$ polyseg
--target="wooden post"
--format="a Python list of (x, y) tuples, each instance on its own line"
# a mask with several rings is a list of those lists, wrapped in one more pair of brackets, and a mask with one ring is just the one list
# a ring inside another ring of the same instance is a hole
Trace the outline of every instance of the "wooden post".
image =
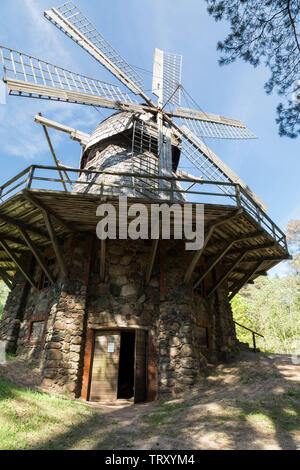
[(55, 231), (50, 217), (44, 209), (43, 211), (43, 215), (46, 226), (49, 233), (50, 238), (59, 264), (64, 276), (67, 276), (68, 274), (67, 268), (62, 254), (61, 251), (60, 245), (59, 245)]
[(255, 334), (256, 333), (252, 332), (253, 342), (253, 349), (255, 353), (256, 351), (256, 341)]
[(146, 285), (149, 283), (152, 273), (154, 263), (157, 252), (159, 241), (159, 239), (155, 240), (153, 240), (149, 263), (147, 268), (146, 277)]
[(26, 231), (20, 228), (19, 229), (19, 230), (25, 241), (27, 245), (32, 252), (38, 263), (50, 281), (53, 286), (55, 285), (55, 282), (51, 272), (50, 272), (49, 268), (46, 263), (42, 256), (41, 256), (33, 242), (31, 241)]
[[(48, 133), (46, 126), (43, 123), (42, 125), (43, 129), (48, 143), (49, 147), (59, 174), (63, 187), (65, 192), (68, 192), (66, 185), (64, 181), (63, 176), (60, 169), (59, 168), (59, 163), (58, 161)], [(41, 113), (37, 114), (42, 117), (42, 115)]]

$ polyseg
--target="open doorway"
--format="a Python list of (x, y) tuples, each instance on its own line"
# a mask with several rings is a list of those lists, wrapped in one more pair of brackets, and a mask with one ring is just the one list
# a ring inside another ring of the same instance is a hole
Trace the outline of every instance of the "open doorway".
[(135, 358), (135, 332), (121, 331), (120, 358), (119, 363), (118, 386), (118, 390), (117, 399), (131, 399), (134, 395), (134, 380)]

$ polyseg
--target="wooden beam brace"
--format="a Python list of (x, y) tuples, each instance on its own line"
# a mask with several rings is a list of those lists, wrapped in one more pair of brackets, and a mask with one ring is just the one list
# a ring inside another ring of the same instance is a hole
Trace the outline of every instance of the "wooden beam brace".
[(255, 266), (252, 270), (251, 270), (243, 277), (241, 281), (237, 283), (235, 287), (233, 289), (230, 296), (229, 295), (229, 300), (231, 300), (237, 293), (251, 278), (260, 267), (263, 264), (264, 260), (260, 260)]
[(55, 253), (60, 267), (64, 276), (67, 276), (68, 274), (67, 268), (61, 251), (61, 248), (58, 241), (52, 222), (49, 214), (44, 210), (42, 210), (45, 222), (53, 247)]
[(57, 215), (49, 208), (40, 201), (38, 201), (36, 197), (29, 191), (24, 189), (23, 193), (23, 197), (27, 200), (33, 205), (38, 208), (43, 212), (44, 211), (46, 212), (62, 226), (67, 230), (71, 232), (75, 232), (76, 230), (72, 225), (65, 221), (59, 216)]
[(13, 288), (13, 279), (4, 269), (0, 268), (0, 276), (9, 289), (12, 290)]
[(225, 223), (235, 218), (240, 215), (243, 211), (243, 209), (238, 209), (238, 210), (234, 212), (234, 214), (228, 217), (223, 217), (219, 219), (214, 223), (210, 226), (206, 236), (205, 237), (204, 241), (203, 246), (200, 250), (196, 252), (187, 270), (185, 276), (184, 281), (187, 285), (190, 282), (192, 275), (200, 258), (204, 251), (216, 227)]
[[(65, 192), (68, 192), (62, 173), (58, 166), (60, 166), (53, 147), (51, 142), (49, 134), (46, 126), (42, 123), (41, 123), (47, 142), (55, 164), (57, 168), (58, 172), (63, 188)], [(43, 114), (39, 113), (39, 116), (42, 117), (42, 115)]]
[(17, 258), (4, 239), (0, 238), (0, 244), (3, 248), (6, 253), (12, 260), (19, 270), (23, 275), (28, 282), (30, 283), (33, 288), (37, 289), (36, 283), (35, 282), (31, 275), (26, 271), (25, 267), (21, 264), (19, 259)]
[[(249, 272), (245, 269), (234, 269), (233, 272), (238, 274), (242, 274), (244, 275), (248, 273)], [(265, 271), (258, 271), (254, 274), (259, 275), (267, 275), (267, 272)]]
[(152, 247), (150, 255), (149, 263), (147, 267), (146, 276), (146, 286), (149, 282), (151, 277), (156, 256), (159, 244), (159, 239), (155, 240), (153, 240)]
[(208, 267), (200, 277), (194, 285), (194, 289), (197, 288), (201, 281), (207, 276), (220, 260), (224, 257), (231, 247), (233, 245), (234, 241), (229, 241), (223, 246), (223, 250), (217, 255), (215, 256), (213, 260)]
[(194, 284), (194, 288), (196, 288), (200, 283), (209, 273), (220, 261), (226, 254), (232, 246), (235, 243), (248, 240), (254, 238), (255, 238), (263, 233), (263, 232), (259, 231), (261, 232), (256, 232), (250, 235), (246, 235), (238, 238), (236, 237), (232, 239), (228, 240), (228, 242), (224, 244), (223, 245), (223, 250), (217, 255), (216, 256), (212, 262), (206, 270), (201, 276), (198, 281)]
[[(256, 250), (260, 250), (270, 248), (277, 246), (277, 244), (273, 242), (272, 243), (268, 243), (256, 246), (257, 247), (252, 247), (248, 249), (247, 250), (248, 253), (255, 252)], [(238, 254), (242, 249), (243, 248), (234, 251), (231, 251), (230, 254)]]
[(23, 229), (27, 231), (29, 231), (49, 241), (49, 238), (46, 232), (44, 232), (33, 226), (27, 223), (23, 223), (23, 222), (13, 218), (7, 216), (0, 213), (0, 222), (2, 221), (19, 229)]
[(105, 264), (106, 254), (106, 240), (101, 240), (100, 257), (100, 280), (103, 282), (105, 279), (105, 270), (106, 262)]
[(242, 261), (245, 256), (247, 252), (246, 250), (245, 252), (240, 255), (236, 260), (232, 266), (222, 275), (213, 287), (209, 292), (206, 297), (208, 298), (209, 297), (214, 293), (219, 286), (223, 284), (228, 277), (238, 264)]
[(31, 250), (38, 263), (54, 287), (55, 283), (52, 273), (51, 273), (47, 264), (44, 259), (40, 254), (38, 250), (34, 244), (30, 239), (26, 231), (22, 229), (19, 229), (21, 234), (30, 250)]

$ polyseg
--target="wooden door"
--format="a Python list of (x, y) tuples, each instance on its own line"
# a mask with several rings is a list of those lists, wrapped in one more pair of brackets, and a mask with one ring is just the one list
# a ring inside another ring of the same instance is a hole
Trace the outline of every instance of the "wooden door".
[(118, 374), (120, 350), (120, 332), (110, 331), (96, 333), (95, 337), (94, 356), (93, 361), (90, 396), (90, 401), (113, 401), (117, 399), (118, 385)]
[(146, 401), (146, 377), (147, 357), (146, 353), (147, 339), (147, 332), (143, 330), (136, 330), (135, 347), (135, 362), (134, 393), (134, 399), (135, 403), (143, 402)]

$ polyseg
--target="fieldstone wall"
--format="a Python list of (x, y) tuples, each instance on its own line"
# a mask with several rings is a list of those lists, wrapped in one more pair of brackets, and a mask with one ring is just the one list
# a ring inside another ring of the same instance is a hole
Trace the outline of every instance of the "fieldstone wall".
[[(66, 240), (64, 251), (70, 274), (66, 280), (58, 272), (57, 282), (54, 288), (39, 292), (29, 287), (17, 275), (15, 288), (9, 295), (0, 329), (1, 339), (6, 338), (12, 346), (16, 344), (18, 354), (28, 357), (36, 357), (41, 361), (45, 385), (66, 391), (73, 397), (79, 396), (81, 390), (86, 329), (95, 330), (117, 328), (143, 328), (149, 332), (148, 365), (159, 396), (172, 392), (176, 393), (184, 391), (197, 382), (207, 372), (207, 361), (226, 360), (236, 351), (236, 342), (231, 310), (225, 285), (209, 298), (205, 299), (202, 291), (193, 292), (191, 287), (184, 285), (184, 275), (194, 252), (185, 252), (184, 242), (178, 241), (160, 241), (150, 282), (145, 286), (145, 276), (153, 242), (146, 240), (129, 241), (109, 240), (106, 245), (105, 280), (100, 280), (100, 241), (92, 234), (78, 234), (75, 238)], [(30, 345), (26, 340), (30, 323), (37, 315), (47, 315), (47, 324), (43, 344)], [(203, 342), (203, 328), (209, 336), (207, 346)], [(206, 281), (209, 289), (213, 280), (213, 271)], [(37, 278), (40, 271), (37, 267), (33, 274)]]
[[(24, 304), (26, 301), (28, 293), (28, 286), (21, 274), (17, 273), (14, 279), (14, 286), (13, 290), (9, 292), (0, 324), (0, 340), (6, 342), (6, 351), (10, 353), (16, 353), (20, 332), (20, 328), (23, 315)], [(29, 265), (31, 258), (26, 256), (21, 259), (25, 264)]]

